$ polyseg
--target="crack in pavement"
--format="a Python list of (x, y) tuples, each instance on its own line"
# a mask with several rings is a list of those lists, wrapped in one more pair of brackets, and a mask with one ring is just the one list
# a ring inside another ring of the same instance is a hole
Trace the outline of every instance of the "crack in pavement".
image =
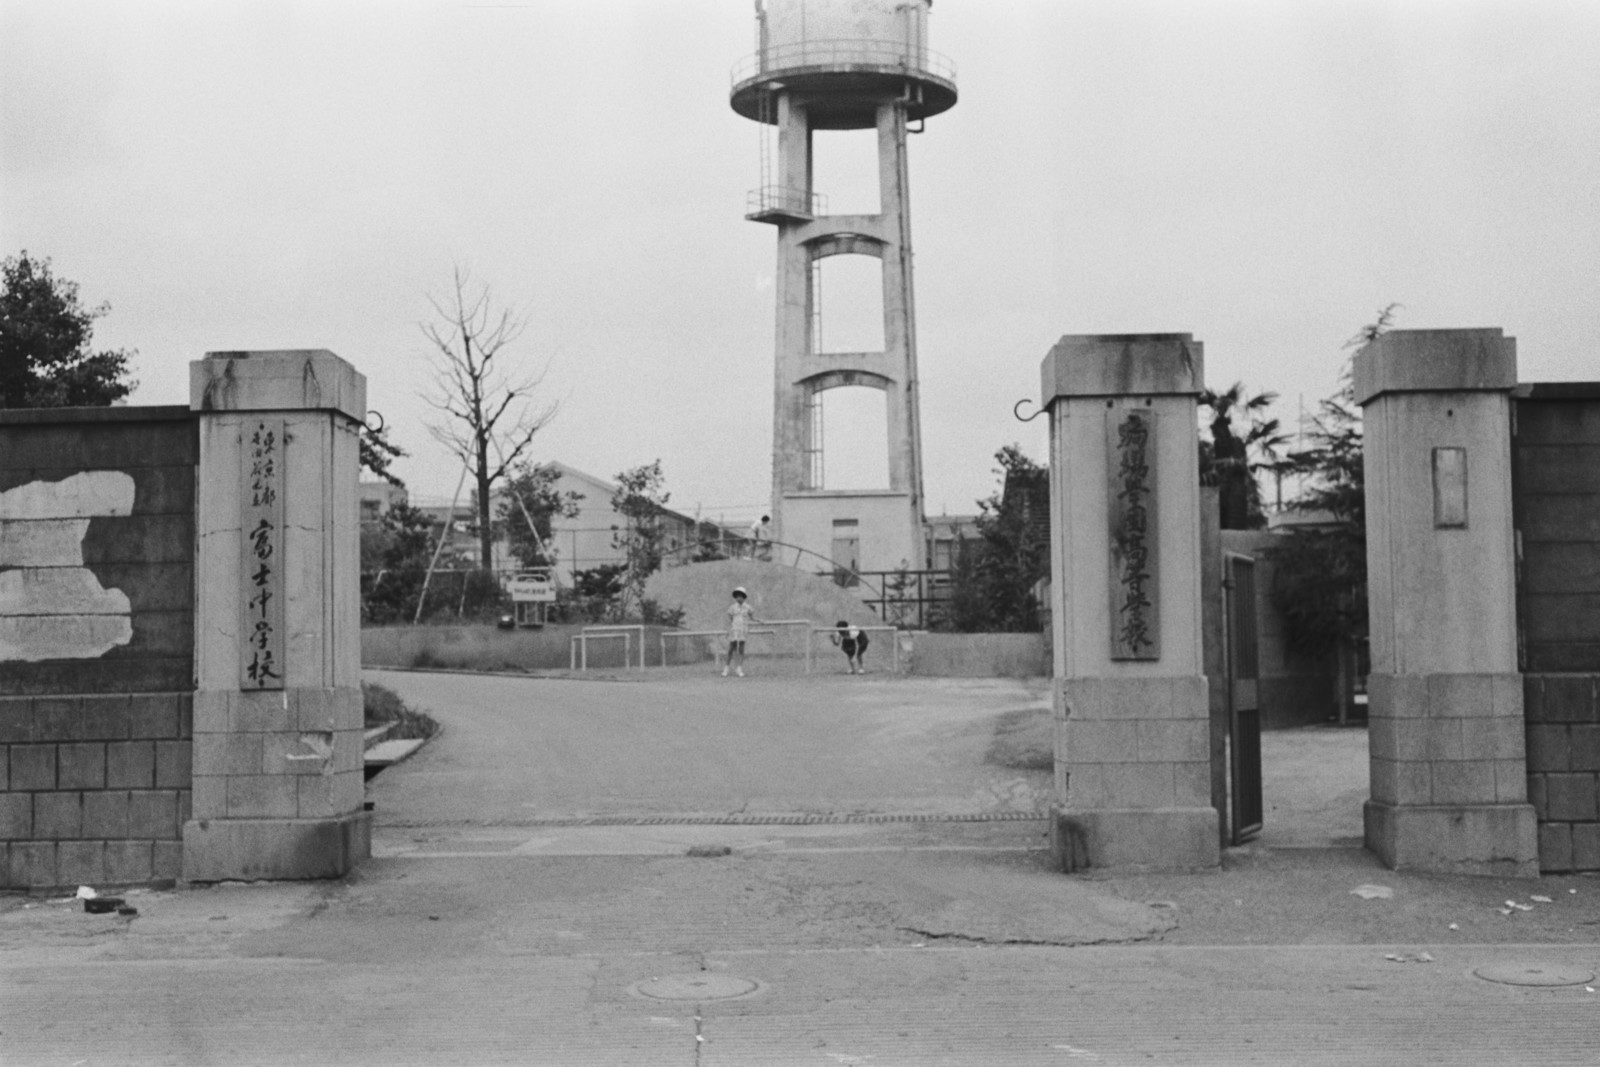
[(899, 930), (933, 941), (954, 941), (971, 944), (986, 945), (1006, 945), (1052, 947), (1082, 947), (1135, 944), (1157, 940), (1164, 931), (1125, 937), (1054, 939), (1038, 939), (1019, 937), (992, 938), (980, 935), (973, 935), (954, 932), (937, 932), (900, 925)]

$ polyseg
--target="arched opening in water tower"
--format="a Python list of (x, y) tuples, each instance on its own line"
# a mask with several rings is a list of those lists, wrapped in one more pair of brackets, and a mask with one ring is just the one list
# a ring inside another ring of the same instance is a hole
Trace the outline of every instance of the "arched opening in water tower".
[(844, 253), (818, 258), (814, 264), (813, 299), (813, 350), (818, 353), (863, 353), (884, 351), (883, 262), (875, 256), (858, 253)]
[(856, 385), (835, 387), (813, 394), (813, 403), (819, 406), (814, 416), (821, 443), (820, 483), (815, 487), (832, 491), (847, 490), (884, 490), (890, 486), (888, 447), (886, 395), (881, 388)]

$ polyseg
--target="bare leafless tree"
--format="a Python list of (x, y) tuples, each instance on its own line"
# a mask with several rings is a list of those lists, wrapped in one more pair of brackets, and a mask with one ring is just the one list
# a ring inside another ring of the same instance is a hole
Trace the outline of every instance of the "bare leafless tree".
[(528, 373), (509, 349), (526, 330), (527, 318), (512, 307), (497, 307), (488, 284), (476, 282), (469, 272), (458, 266), (453, 270), (452, 289), (446, 298), (428, 297), (438, 319), (420, 326), (435, 350), (429, 356), (434, 385), (420, 396), (446, 418), (427, 425), (432, 436), (460, 459), (474, 480), (482, 570), (493, 568), (492, 489), (506, 478), (513, 465), (526, 453), (535, 434), (555, 416), (558, 402), (537, 400), (535, 394), (545, 378), (545, 368)]

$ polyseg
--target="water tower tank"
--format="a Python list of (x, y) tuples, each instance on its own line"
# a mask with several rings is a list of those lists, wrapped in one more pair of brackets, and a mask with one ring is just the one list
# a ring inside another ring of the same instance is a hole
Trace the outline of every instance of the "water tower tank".
[(887, 91), (906, 94), (906, 116), (914, 121), (948, 110), (957, 100), (953, 65), (927, 47), (927, 17), (932, 0), (757, 0), (758, 50), (735, 68), (730, 104), (743, 117), (769, 123), (775, 121), (765, 103), (774, 91), (783, 88), (808, 98), (813, 129), (862, 129), (874, 126), (876, 105)]

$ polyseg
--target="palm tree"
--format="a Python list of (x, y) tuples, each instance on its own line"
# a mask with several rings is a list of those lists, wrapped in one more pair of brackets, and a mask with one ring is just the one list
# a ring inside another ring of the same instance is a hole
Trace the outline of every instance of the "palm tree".
[[(1200, 403), (1212, 414), (1209, 424), (1210, 440), (1202, 442), (1202, 475), (1211, 474), (1219, 486), (1221, 525), (1223, 529), (1250, 529), (1265, 526), (1265, 515), (1256, 474), (1261, 469), (1274, 469), (1280, 458), (1280, 449), (1290, 441), (1289, 435), (1282, 433), (1279, 419), (1266, 417), (1266, 411), (1277, 399), (1277, 394), (1270, 392), (1247, 394), (1242, 382), (1236, 382), (1223, 392), (1206, 389)], [(1248, 424), (1242, 436), (1234, 429), (1235, 415)]]

